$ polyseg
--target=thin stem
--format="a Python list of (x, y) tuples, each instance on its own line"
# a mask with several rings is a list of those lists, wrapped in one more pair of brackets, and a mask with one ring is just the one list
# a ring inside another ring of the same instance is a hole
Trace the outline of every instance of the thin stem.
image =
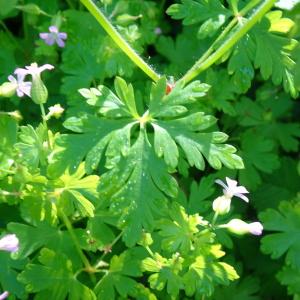
[[(123, 230), (113, 241), (109, 246), (110, 249), (112, 249), (112, 248), (118, 241), (122, 236), (123, 234)], [(105, 251), (104, 251), (102, 255), (100, 257), (97, 262), (94, 266), (95, 270), (99, 264), (107, 254), (109, 252)]]
[(238, 12), (222, 32), (219, 36), (197, 62), (198, 63), (200, 64), (201, 63), (209, 57), (216, 48), (217, 44), (223, 39), (236, 24), (240, 18), (244, 16), (254, 7), (261, 1), (259, 0), (254, 0), (249, 2), (240, 12)]
[(40, 104), (40, 108), (42, 115), (43, 124), (46, 130), (47, 143), (48, 145), (49, 150), (51, 150), (51, 146), (48, 130), (47, 119), (45, 111), (44, 106), (43, 104)]
[[(201, 73), (212, 65), (219, 59), (228, 51), (230, 50), (232, 46), (238, 42), (258, 21), (262, 18), (265, 13), (271, 9), (276, 0), (265, 0), (257, 9), (247, 21), (238, 28), (214, 53), (210, 55), (211, 51), (210, 49), (209, 57), (206, 52), (204, 60), (202, 56), (194, 65), (179, 81), (183, 81), (185, 84), (189, 82)], [(252, 9), (254, 5), (251, 3), (247, 9)], [(241, 12), (245, 13), (245, 7)], [(228, 24), (232, 27), (232, 23)], [(220, 40), (219, 38), (216, 40)]]
[(75, 9), (75, 7), (73, 3), (72, 4), (72, 0), (66, 0), (66, 1), (68, 5), (71, 9)]
[(214, 226), (216, 222), (218, 217), (218, 213), (216, 212), (215, 212), (212, 220), (211, 225)]
[(81, 248), (73, 229), (71, 222), (62, 210), (60, 210), (60, 214), (63, 221), (69, 233), (77, 251), (85, 267), (85, 272), (86, 270), (89, 274), (94, 284), (96, 281), (94, 274), (94, 268), (90, 265), (89, 261), (84, 254)]
[(155, 72), (134, 50), (124, 39), (119, 33), (112, 25), (98, 7), (94, 4), (92, 0), (80, 0), (81, 2), (89, 11), (96, 19), (101, 26), (105, 30), (118, 46), (133, 62), (135, 64), (144, 72), (155, 82), (159, 80), (160, 75)]

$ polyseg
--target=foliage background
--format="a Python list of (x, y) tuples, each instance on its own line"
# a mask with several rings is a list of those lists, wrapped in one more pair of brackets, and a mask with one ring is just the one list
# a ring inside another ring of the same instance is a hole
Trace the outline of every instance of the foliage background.
[[(216, 178), (235, 178), (250, 191), (250, 206), (234, 201), (232, 215), (223, 220), (238, 216), (247, 220), (259, 219), (265, 227), (264, 237), (260, 238), (250, 236), (236, 237), (222, 232), (217, 237), (226, 252), (225, 261), (235, 266), (240, 278), (228, 286), (216, 286), (210, 299), (300, 299), (300, 252), (299, 146), (299, 111), (298, 92), (300, 85), (300, 69), (299, 64), (289, 73), (290, 59), (296, 62), (300, 59), (298, 46), (300, 9), (298, 4), (293, 10), (270, 14), (215, 65), (200, 75), (198, 79), (212, 86), (205, 97), (187, 106), (190, 112), (201, 112), (218, 117), (218, 127), (229, 135), (228, 143), (236, 147), (245, 164), (245, 170), (231, 170), (225, 167), (217, 171), (209, 166), (204, 170), (188, 167), (186, 161), (179, 161), (179, 172), (174, 173), (181, 191), (176, 199), (190, 215), (197, 213), (207, 219), (211, 218), (211, 202), (221, 191), (213, 184)], [(116, 221), (105, 209), (97, 207), (98, 181), (104, 172), (103, 163), (90, 175), (86, 175), (82, 163), (74, 175), (63, 174), (65, 164), (81, 162), (81, 147), (86, 148), (90, 136), (84, 141), (61, 139), (58, 146), (73, 145), (76, 152), (67, 153), (65, 160), (57, 160), (60, 151), (57, 147), (49, 160), (49, 172), (45, 173), (47, 152), (43, 147), (45, 129), (41, 124), (39, 108), (28, 98), (13, 97), (9, 99), (1, 98), (0, 136), (0, 169), (1, 229), (15, 232), (21, 240), (21, 249), (15, 258), (0, 252), (0, 281), (3, 289), (11, 290), (12, 298), (28, 299), (28, 292), (36, 293), (35, 299), (64, 299), (69, 289), (69, 299), (93, 299), (86, 274), (81, 274), (78, 280), (73, 278), (73, 271), (80, 268), (80, 260), (65, 229), (60, 227), (56, 210), (62, 205), (69, 216), (73, 216), (75, 236), (92, 261), (104, 254), (104, 261), (117, 269), (112, 277), (108, 277), (94, 290), (99, 299), (126, 299), (130, 297), (140, 299), (167, 299), (174, 291), (177, 281), (162, 291), (151, 289), (136, 262), (146, 256), (140, 249), (126, 250), (134, 242), (118, 239), (119, 230), (115, 227)], [(114, 77), (119, 75), (134, 86), (138, 111), (148, 102), (151, 82), (126, 56), (100, 27), (91, 15), (77, 1), (32, 1), (0, 1), (0, 82), (4, 82), (17, 66), (21, 67), (35, 61), (40, 64), (49, 63), (55, 65), (55, 70), (44, 75), (49, 94), (47, 107), (59, 102), (66, 110), (62, 119), (48, 121), (55, 138), (70, 131), (81, 132), (79, 121), (87, 113), (95, 114), (95, 108), (87, 104), (78, 90), (102, 84), (114, 90)], [(215, 13), (221, 14), (227, 20), (233, 14), (226, 2), (223, 7), (220, 1), (210, 1), (214, 6), (203, 15), (190, 5), (197, 1), (177, 1), (182, 5), (179, 10), (172, 1), (102, 1), (103, 10), (124, 37), (157, 72), (179, 79), (211, 45), (223, 25)], [(39, 32), (46, 32), (54, 19), (34, 11), (23, 11), (22, 6), (33, 2), (43, 11), (62, 21), (60, 30), (68, 33), (66, 48), (50, 47), (37, 37)], [(65, 187), (60, 204), (53, 205), (46, 191), (56, 192)], [(3, 112), (21, 111), (23, 119), (18, 121)], [(154, 248), (159, 249), (160, 235), (154, 234)], [(65, 278), (66, 284), (62, 291), (58, 276)], [(104, 247), (115, 241), (112, 253)], [(92, 219), (93, 211), (86, 200), (98, 208)], [(120, 178), (122, 171), (114, 173), (117, 182)], [(77, 118), (62, 125), (70, 117)], [(138, 278), (139, 289), (133, 278)], [(144, 218), (143, 213), (136, 218)]]

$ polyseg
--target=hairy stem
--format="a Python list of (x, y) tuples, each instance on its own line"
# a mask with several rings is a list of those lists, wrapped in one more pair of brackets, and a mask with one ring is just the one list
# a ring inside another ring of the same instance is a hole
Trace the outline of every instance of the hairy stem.
[[(212, 52), (214, 47), (210, 47), (208, 51), (198, 61), (194, 65), (179, 81), (182, 81), (186, 84), (192, 80), (202, 72), (208, 68), (212, 65), (219, 59), (249, 31), (264, 15), (267, 12), (271, 9), (276, 0), (265, 0), (255, 11), (250, 18), (237, 29), (213, 54)], [(254, 5), (258, 1), (254, 1), (248, 5), (247, 10), (252, 9)], [(231, 29), (235, 23), (234, 19), (229, 23), (230, 29)], [(239, 18), (241, 13), (245, 14), (247, 8), (244, 8), (240, 13)], [(219, 37), (213, 45), (218, 41), (220, 41), (220, 37)], [(224, 37), (223, 32), (220, 36)], [(226, 34), (229, 30), (227, 28)]]
[(80, 0), (81, 2), (96, 19), (98, 22), (114, 41), (117, 45), (132, 61), (136, 65), (151, 78), (155, 83), (161, 76), (155, 72), (134, 50), (124, 39), (105, 16), (101, 11), (94, 3), (92, 0)]

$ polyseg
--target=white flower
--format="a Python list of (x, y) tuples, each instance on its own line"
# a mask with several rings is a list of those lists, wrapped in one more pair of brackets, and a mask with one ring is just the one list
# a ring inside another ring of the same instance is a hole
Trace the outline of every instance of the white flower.
[(30, 66), (25, 66), (25, 70), (24, 68), (17, 68), (14, 72), (14, 74), (16, 74), (19, 76), (24, 76), (23, 78), (27, 75), (32, 75), (33, 79), (36, 77), (40, 77), (40, 73), (44, 71), (45, 70), (51, 70), (55, 67), (53, 65), (47, 64), (44, 65), (39, 67), (37, 64), (38, 63), (33, 62)]
[(238, 197), (245, 201), (245, 202), (249, 202), (249, 199), (244, 195), (243, 194), (249, 193), (245, 187), (241, 186), (237, 186), (237, 181), (231, 179), (227, 177), (226, 178), (227, 185), (222, 181), (218, 179), (215, 182), (220, 185), (224, 188), (223, 192), (225, 197), (227, 197), (231, 199), (234, 196)]
[(18, 251), (19, 247), (19, 241), (16, 235), (14, 234), (10, 234), (6, 235), (0, 239), (0, 250), (2, 250), (10, 252), (14, 252)]
[(231, 202), (231, 198), (225, 197), (226, 196), (221, 196), (217, 198), (213, 201), (213, 209), (218, 215), (222, 215), (227, 214), (230, 210)]

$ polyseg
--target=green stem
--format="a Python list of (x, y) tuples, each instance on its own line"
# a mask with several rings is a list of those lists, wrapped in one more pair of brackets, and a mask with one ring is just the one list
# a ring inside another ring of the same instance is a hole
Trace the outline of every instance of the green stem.
[(254, 0), (249, 3), (239, 12), (238, 12), (226, 27), (219, 36), (197, 62), (197, 64), (203, 63), (212, 53), (216, 48), (216, 46), (221, 40), (225, 38), (225, 37), (234, 26), (235, 26), (239, 19), (240, 18), (247, 14), (248, 12), (260, 2), (260, 0)]
[(216, 222), (218, 217), (218, 213), (216, 211), (215, 213), (212, 220), (211, 225), (214, 226)]
[(93, 283), (97, 282), (96, 281), (96, 279), (93, 273), (94, 273), (94, 268), (90, 265), (89, 261), (84, 254), (81, 248), (73, 229), (71, 222), (62, 210), (60, 210), (60, 214), (63, 221), (69, 233), (77, 251), (85, 267), (85, 272), (86, 270), (89, 274), (91, 278)]
[(44, 106), (43, 104), (40, 104), (40, 108), (42, 115), (43, 124), (46, 130), (47, 143), (48, 145), (49, 150), (51, 150), (51, 146), (48, 130), (47, 119), (45, 111)]
[(75, 7), (71, 0), (66, 0), (66, 1), (68, 5), (71, 9), (75, 9)]
[[(122, 236), (123, 234), (123, 230), (113, 241), (109, 246), (111, 250), (112, 248), (118, 241)], [(99, 264), (107, 254), (107, 252), (104, 252), (98, 260), (96, 264), (94, 266), (95, 269), (97, 269), (97, 267)]]
[[(201, 57), (194, 65), (179, 81), (182, 81), (186, 84), (192, 80), (202, 72), (208, 68), (212, 65), (219, 59), (228, 51), (262, 18), (265, 13), (271, 9), (276, 0), (265, 0), (255, 11), (250, 18), (235, 31), (212, 55), (211, 53), (213, 49), (212, 49), (207, 53), (204, 54), (205, 58)], [(252, 9), (254, 5), (252, 2), (246, 9)], [(245, 8), (240, 12), (245, 14)], [(235, 23), (232, 24), (233, 20), (229, 25), (232, 27)], [(219, 38), (216, 40), (218, 41), (221, 39)], [(252, 1), (255, 3), (256, 5), (256, 1)], [(222, 33), (222, 37), (224, 36)]]
[(123, 38), (119, 33), (112, 25), (109, 21), (96, 5), (94, 4), (92, 0), (80, 0), (81, 2), (96, 19), (101, 26), (105, 30), (118, 46), (133, 62), (135, 64), (144, 72), (155, 82), (159, 80), (160, 75), (155, 72), (134, 50)]

